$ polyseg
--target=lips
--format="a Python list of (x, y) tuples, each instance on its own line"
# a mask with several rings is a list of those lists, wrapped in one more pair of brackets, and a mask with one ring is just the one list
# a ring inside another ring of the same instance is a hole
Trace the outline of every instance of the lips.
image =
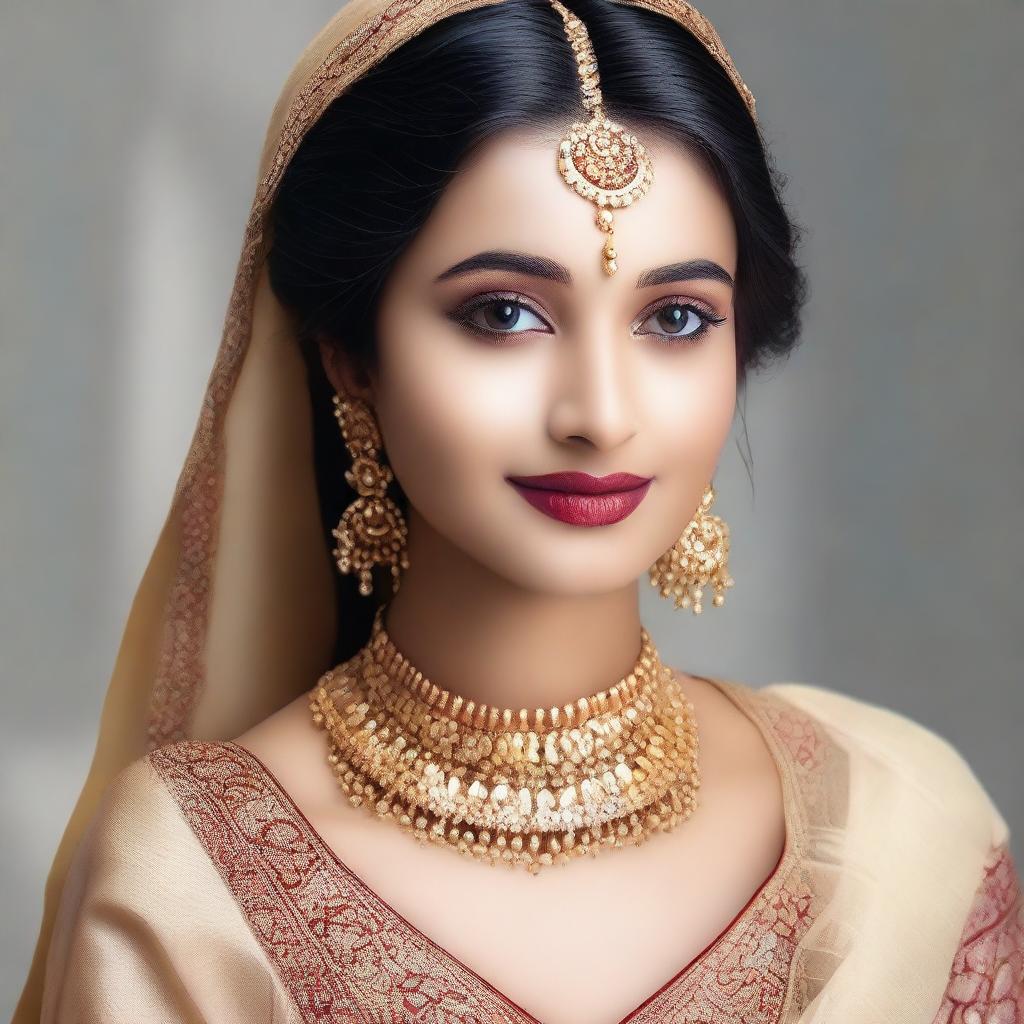
[(586, 473), (573, 471), (554, 473), (537, 476), (513, 476), (508, 478), (510, 482), (537, 489), (561, 491), (566, 493), (593, 494), (619, 492), (634, 489), (650, 482), (649, 478), (622, 472), (600, 477), (596, 477)]
[(615, 473), (600, 478), (579, 472), (564, 472), (533, 476), (515, 476), (507, 478), (510, 484), (535, 508), (553, 518), (571, 525), (588, 526), (610, 525), (625, 518), (639, 505), (646, 493), (653, 478), (642, 477), (627, 473)]

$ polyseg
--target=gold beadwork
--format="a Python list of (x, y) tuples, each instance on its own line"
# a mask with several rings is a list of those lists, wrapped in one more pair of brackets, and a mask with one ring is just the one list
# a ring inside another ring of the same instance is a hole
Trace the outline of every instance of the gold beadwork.
[(372, 566), (390, 565), (393, 579), (393, 593), (399, 588), (400, 570), (409, 567), (405, 546), (408, 529), (400, 510), (386, 494), (387, 487), (393, 478), (390, 468), (379, 461), (382, 441), (371, 410), (362, 400), (351, 397), (344, 399), (333, 395), (334, 413), (352, 459), (352, 467), (345, 471), (345, 479), (359, 496), (348, 505), (332, 534), (340, 542), (333, 551), (339, 571), (344, 574), (355, 572), (360, 576), (359, 593), (366, 597), (372, 593)]
[(725, 602), (724, 591), (735, 583), (727, 568), (730, 543), (729, 527), (721, 517), (708, 514), (716, 495), (710, 483), (705, 490), (696, 514), (690, 521), (679, 540), (650, 567), (649, 574), (653, 586), (659, 587), (662, 596), (672, 596), (676, 607), (691, 608), (694, 614), (702, 613), (703, 588), (710, 583), (715, 589), (713, 605), (720, 608)]
[(633, 670), (609, 689), (561, 707), (511, 710), (465, 700), (427, 680), (397, 649), (383, 626), (384, 605), (377, 609), (368, 643), (353, 657), (323, 675), (309, 696), (313, 722), (328, 733), (329, 763), (349, 801), (395, 821), (420, 840), (447, 846), (492, 865), (523, 866), (530, 872), (611, 846), (638, 845), (657, 832), (670, 830), (694, 813), (700, 778), (697, 754), (699, 747), (694, 710), (672, 670), (662, 664), (646, 630), (641, 628), (641, 650)]
[(602, 254), (602, 265), (606, 274), (611, 275), (617, 271), (617, 253), (614, 241), (612, 207), (628, 206), (647, 192), (653, 180), (653, 168), (646, 150), (637, 137), (605, 116), (596, 58), (585, 24), (558, 0), (551, 0), (552, 5), (562, 17), (567, 35), (576, 58), (584, 108), (591, 113), (589, 122), (574, 122), (558, 147), (558, 168), (565, 182), (584, 198), (591, 200), (598, 208), (596, 224), (607, 235)]

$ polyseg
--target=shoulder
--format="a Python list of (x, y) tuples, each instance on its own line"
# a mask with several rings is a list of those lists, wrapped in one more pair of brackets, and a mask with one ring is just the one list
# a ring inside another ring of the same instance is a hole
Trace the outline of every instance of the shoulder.
[(91, 913), (116, 906), (165, 935), (193, 920), (198, 907), (210, 926), (215, 920), (218, 927), (234, 927), (239, 919), (223, 862), (225, 853), (235, 848), (236, 830), (230, 811), (238, 793), (253, 791), (253, 778), (241, 774), (246, 768), (242, 753), (219, 741), (182, 740), (154, 750), (123, 767), (104, 790), (94, 814), (75, 851), (69, 870), (74, 881), (67, 889), (67, 900)]
[(774, 682), (751, 692), (765, 700), (782, 702), (801, 711), (826, 731), (830, 738), (847, 751), (854, 767), (865, 771), (870, 765), (872, 778), (882, 785), (887, 778), (895, 778), (913, 788), (920, 796), (943, 806), (951, 817), (981, 818), (990, 821), (993, 842), (1006, 841), (1008, 826), (969, 762), (948, 737), (904, 712), (836, 690), (803, 682)]
[(115, 850), (119, 843), (138, 842), (159, 834), (174, 824), (177, 812), (151, 760), (151, 755), (146, 755), (130, 763), (119, 771), (103, 792), (92, 823), (95, 841)]
[(216, 1008), (231, 1006), (231, 1020), (283, 1020), (279, 986), (245, 913), (218, 860), (210, 855), (156, 766), (164, 759), (186, 758), (203, 745), (185, 740), (141, 757), (121, 769), (102, 792), (97, 808), (73, 855), (59, 901), (46, 962), (44, 1020), (191, 1021), (203, 1009), (202, 1020), (222, 1019)]
[(97, 811), (97, 818), (110, 828), (118, 828), (129, 823), (146, 831), (160, 827), (173, 817), (175, 809), (154, 759), (165, 751), (183, 747), (188, 741), (182, 741), (140, 757), (121, 769), (105, 790)]
[(172, 785), (174, 778), (191, 774), (193, 788), (202, 775), (188, 769), (203, 760), (213, 761), (223, 744), (204, 741), (184, 740), (160, 748), (136, 759), (120, 770), (105, 789), (83, 840), (91, 871), (120, 876), (129, 874), (154, 884), (160, 876), (171, 877), (191, 863), (205, 859), (205, 853), (183, 810), (183, 790)]
[(937, 770), (962, 775), (972, 770), (955, 746), (943, 735), (903, 712), (836, 690), (808, 683), (787, 681), (768, 684), (753, 692), (769, 697), (773, 696), (799, 708), (821, 723), (831, 734), (851, 741), (855, 740), (861, 748), (879, 758), (898, 758), (910, 770), (931, 775)]
[(153, 764), (152, 755), (145, 755), (123, 767), (105, 787), (92, 816), (75, 849), (69, 867), (70, 884), (65, 886), (64, 900), (93, 907), (161, 906), (188, 887), (188, 880), (208, 872), (208, 857)]

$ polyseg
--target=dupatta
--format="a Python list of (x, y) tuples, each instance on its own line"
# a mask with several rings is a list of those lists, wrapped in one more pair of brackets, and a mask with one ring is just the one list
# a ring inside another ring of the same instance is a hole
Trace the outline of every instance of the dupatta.
[[(333, 664), (339, 618), (332, 560), (324, 543), (315, 479), (311, 397), (293, 319), (272, 294), (265, 268), (268, 216), (282, 174), (307, 130), (348, 85), (403, 43), (442, 17), (502, 0), (350, 0), (305, 48), (283, 86), (270, 119), (221, 338), (191, 443), (162, 529), (132, 603), (104, 702), (93, 761), (48, 873), (42, 922), (29, 976), (13, 1024), (38, 1021), (46, 956), (69, 865), (106, 789), (124, 768), (149, 752), (183, 739), (231, 739), (305, 692)], [(920, 727), (813, 687), (783, 685), (778, 692), (834, 725), (849, 745), (851, 790), (837, 794), (832, 826), (818, 830), (806, 878), (832, 895), (826, 911), (804, 939), (799, 962), (802, 991), (795, 993), (785, 1020), (825, 1021), (878, 1019), (899, 1024), (933, 1019), (921, 1007), (938, 1005), (992, 840), (1005, 839), (1006, 826), (955, 751), (937, 748)], [(670, 17), (694, 35), (726, 70), (753, 115), (754, 102), (711, 23), (683, 0), (619, 0)], [(951, 807), (961, 826), (930, 859), (906, 856), (912, 837), (947, 820)], [(882, 836), (872, 813), (873, 800), (896, 785), (906, 787), (905, 815)], [(927, 923), (899, 913), (907, 885), (920, 894), (931, 886), (943, 893)], [(865, 1000), (864, 979), (885, 978), (888, 983)], [(939, 784), (947, 804), (918, 799)], [(909, 986), (899, 970), (915, 972)]]

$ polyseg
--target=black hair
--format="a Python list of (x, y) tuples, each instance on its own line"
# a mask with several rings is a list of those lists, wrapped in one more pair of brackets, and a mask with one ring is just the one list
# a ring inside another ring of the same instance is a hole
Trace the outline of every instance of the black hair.
[[(344, 347), (357, 365), (374, 366), (377, 302), (388, 273), (427, 218), (451, 177), (477, 147), (507, 130), (562, 128), (583, 115), (575, 61), (560, 16), (548, 0), (506, 0), (444, 17), (405, 42), (349, 86), (306, 133), (283, 174), (270, 214), (271, 240), (267, 255), (270, 283), (278, 299), (296, 314), (313, 392), (319, 482), (325, 526), (329, 531), (352, 496), (338, 467), (346, 456), (329, 403), (330, 391), (313, 339), (323, 337)], [(670, 17), (616, 0), (570, 0), (566, 5), (584, 21), (594, 45), (606, 113), (642, 137), (641, 128), (675, 141), (702, 160), (718, 181), (730, 205), (737, 233), (738, 260), (734, 301), (738, 383), (742, 388), (748, 372), (788, 353), (797, 341), (807, 284), (795, 256), (801, 233), (787, 214), (781, 196), (786, 181), (774, 167), (760, 132), (728, 74), (696, 38)]]

